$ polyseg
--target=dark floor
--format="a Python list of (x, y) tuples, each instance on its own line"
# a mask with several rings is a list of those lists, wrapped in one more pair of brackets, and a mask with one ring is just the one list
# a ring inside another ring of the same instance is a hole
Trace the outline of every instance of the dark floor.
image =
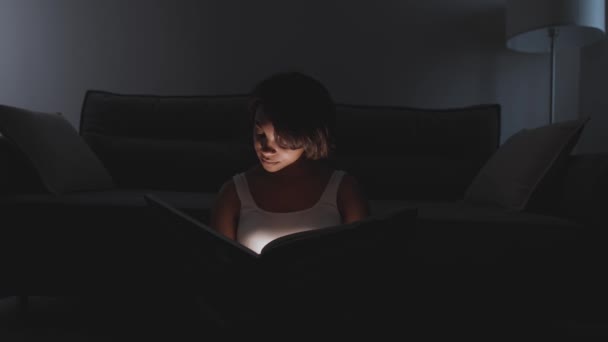
[[(134, 299), (135, 298), (55, 297), (32, 296), (28, 298), (27, 308), (21, 305), (17, 297), (5, 297), (0, 299), (0, 342), (24, 341), (127, 341), (149, 339), (175, 341), (228, 340), (235, 335), (217, 326), (191, 301), (178, 299), (162, 300), (158, 298)], [(577, 341), (581, 338), (590, 338), (608, 341), (608, 314), (605, 318), (586, 318), (580, 320), (566, 319), (554, 323), (555, 329), (551, 334), (551, 340)], [(446, 330), (445, 335), (450, 336), (450, 332)], [(524, 341), (527, 336), (521, 336)], [(584, 312), (578, 316), (583, 317)]]
[(189, 341), (200, 340), (220, 333), (219, 328), (208, 321), (196, 307), (179, 301), (162, 301), (153, 299), (148, 301), (123, 299), (97, 299), (82, 297), (53, 297), (33, 296), (28, 298), (27, 308), (23, 306), (16, 297), (7, 297), (0, 299), (0, 342), (23, 341), (108, 341), (139, 340), (145, 338), (159, 338), (174, 341)]

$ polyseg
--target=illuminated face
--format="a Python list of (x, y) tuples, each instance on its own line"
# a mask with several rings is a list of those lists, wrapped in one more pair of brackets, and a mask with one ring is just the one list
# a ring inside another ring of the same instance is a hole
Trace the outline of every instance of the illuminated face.
[(276, 172), (281, 170), (299, 160), (304, 152), (304, 148), (295, 149), (291, 149), (280, 147), (277, 143), (273, 124), (269, 121), (264, 113), (262, 106), (258, 106), (255, 115), (253, 138), (254, 146), (257, 155), (263, 168), (269, 172)]

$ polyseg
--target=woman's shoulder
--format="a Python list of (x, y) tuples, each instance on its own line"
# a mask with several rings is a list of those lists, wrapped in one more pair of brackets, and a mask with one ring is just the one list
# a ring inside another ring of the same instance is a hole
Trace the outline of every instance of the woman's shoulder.
[(339, 168), (329, 167), (328, 166), (329, 172), (329, 174), (332, 175), (340, 176), (342, 180), (352, 181), (356, 181), (355, 177), (352, 176), (347, 170)]
[(369, 216), (370, 212), (369, 204), (363, 190), (354, 176), (345, 173), (343, 176), (338, 189), (338, 199), (337, 201), (339, 210), (343, 218), (343, 222), (347, 223), (359, 220)]
[(240, 200), (237, 191), (235, 183), (232, 179), (228, 179), (221, 186), (218, 192), (215, 200), (215, 204), (212, 210), (213, 216), (217, 217), (219, 214), (224, 215), (232, 215), (240, 210)]
[(339, 193), (343, 195), (350, 196), (354, 193), (361, 193), (360, 185), (356, 177), (351, 174), (347, 171), (342, 169), (333, 169), (333, 174), (341, 176), (339, 185), (338, 189)]
[(358, 183), (356, 177), (355, 177), (347, 172), (347, 171), (339, 169), (335, 169), (337, 170), (334, 170), (334, 174), (339, 175), (341, 176), (340, 185), (342, 187), (354, 187), (358, 186)]

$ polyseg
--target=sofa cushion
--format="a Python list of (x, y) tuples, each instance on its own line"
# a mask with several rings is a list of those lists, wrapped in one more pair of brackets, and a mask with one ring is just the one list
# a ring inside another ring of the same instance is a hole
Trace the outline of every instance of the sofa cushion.
[(531, 225), (540, 224), (551, 226), (572, 227), (570, 228), (582, 227), (580, 223), (566, 218), (561, 218), (556, 216), (527, 212), (519, 212), (497, 206), (472, 204), (462, 200), (454, 201), (418, 200), (370, 200), (370, 209), (373, 215), (385, 215), (403, 208), (418, 208), (418, 218), (428, 220), (458, 222), (484, 222), (490, 224), (527, 224)]
[(346, 171), (356, 178), (367, 198), (372, 199), (427, 200), (453, 200), (462, 199), (464, 192), (481, 167), (483, 162), (470, 160), (436, 156), (398, 155), (358, 155), (336, 156), (335, 161), (335, 167)]
[(258, 161), (251, 145), (234, 142), (210, 141), (198, 141), (179, 139), (152, 139), (109, 136), (91, 133), (86, 136), (91, 147), (104, 163), (120, 188), (135, 188), (155, 190), (195, 192), (217, 192), (222, 184), (238, 172), (242, 172)]
[(242, 172), (257, 161), (252, 147), (250, 118), (247, 107), (249, 98), (245, 95), (187, 96), (120, 94), (94, 90), (89, 90), (86, 94), (82, 108), (80, 133), (106, 166), (120, 188), (143, 188), (155, 190), (204, 192), (217, 192), (222, 184), (238, 172)]
[(588, 120), (582, 119), (557, 123), (533, 129), (523, 129), (512, 136), (503, 144), (483, 167), (467, 189), (464, 198), (466, 202), (495, 205), (515, 210), (524, 210), (534, 192), (548, 175), (553, 176), (564, 166), (564, 162), (575, 145), (585, 124)]
[(243, 143), (251, 143), (250, 119), (247, 107), (249, 98), (245, 95), (191, 96), (185, 96), (121, 94), (95, 90), (89, 90), (85, 95), (82, 109), (79, 133), (87, 139), (90, 133), (108, 136), (166, 140), (209, 141), (235, 141)]
[(461, 159), (485, 162), (498, 147), (500, 130), (500, 105), (493, 104), (437, 109), (431, 109), (391, 106), (372, 106), (337, 104), (336, 142), (338, 155), (343, 156), (361, 155), (370, 156), (400, 155), (442, 157), (449, 159)]
[(337, 104), (336, 143), (335, 161), (338, 168), (342, 168), (356, 177), (369, 197), (375, 199), (429, 199), (448, 200), (461, 199), (467, 186), (498, 146), (500, 130), (500, 106), (494, 104), (436, 109), (428, 109), (393, 106), (373, 106)]
[(45, 210), (56, 208), (65, 208), (75, 215), (86, 208), (97, 210), (98, 215), (107, 210), (111, 210), (119, 208), (136, 211), (148, 207), (144, 198), (144, 194), (153, 194), (180, 209), (188, 212), (199, 218), (206, 220), (215, 197), (215, 193), (208, 193), (165, 191), (156, 191), (148, 189), (112, 189), (100, 191), (78, 192), (58, 195), (44, 194), (22, 194), (0, 195), (0, 205), (5, 207), (38, 208)]
[(59, 194), (79, 191), (108, 189), (114, 187), (113, 180), (101, 162), (79, 135), (72, 125), (60, 115), (31, 111), (19, 108), (1, 105), (0, 110), (0, 132), (13, 142), (34, 167), (40, 176), (44, 185), (49, 192)]
[[(515, 257), (522, 258), (534, 253), (537, 260), (555, 257), (555, 254), (543, 254), (548, 251), (564, 253), (575, 251), (576, 236), (583, 231), (583, 224), (569, 219), (534, 213), (514, 211), (506, 208), (473, 204), (462, 201), (413, 201), (379, 200), (370, 202), (370, 210), (375, 216), (397, 211), (402, 208), (418, 208), (417, 232), (413, 234), (414, 238), (406, 244), (412, 258), (424, 260), (425, 264), (445, 265), (450, 264), (472, 265), (504, 263), (511, 263)], [(570, 249), (562, 250), (565, 245)], [(567, 253), (562, 256), (567, 257)]]
[(208, 210), (214, 198), (214, 194), (205, 194), (166, 192), (153, 192), (146, 190), (107, 190), (61, 194), (19, 194), (0, 196), (0, 211), (2, 215), (2, 240), (8, 242), (0, 251), (0, 265), (3, 271), (3, 281), (0, 287), (10, 289), (21, 289), (29, 292), (58, 293), (69, 291), (77, 293), (84, 289), (99, 290), (123, 289), (130, 286), (129, 279), (134, 280), (144, 265), (155, 267), (152, 260), (158, 252), (148, 250), (156, 243), (151, 239), (155, 234), (151, 231), (156, 219), (151, 216), (143, 196), (152, 193), (200, 220), (208, 221)]
[[(89, 89), (83, 102), (80, 133), (106, 165), (119, 186), (125, 188), (142, 187), (161, 190), (196, 191), (217, 191), (228, 178), (257, 162), (252, 151), (250, 116), (247, 95), (198, 96), (178, 96), (121, 94)], [(427, 109), (390, 106), (370, 106), (337, 104), (336, 159), (337, 166), (354, 175), (360, 177), (370, 196), (409, 199), (418, 198), (460, 199), (473, 178), (498, 146), (500, 130), (500, 106), (495, 104), (439, 109)]]

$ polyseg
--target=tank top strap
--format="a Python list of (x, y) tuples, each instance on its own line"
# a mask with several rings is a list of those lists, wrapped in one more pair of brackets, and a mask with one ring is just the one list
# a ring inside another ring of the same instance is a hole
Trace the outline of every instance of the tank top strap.
[(240, 173), (233, 176), (233, 182), (234, 182), (237, 194), (241, 203), (241, 207), (255, 206), (255, 204), (248, 185), (246, 178), (245, 173)]
[(336, 206), (337, 204), (337, 197), (339, 186), (343, 177), (345, 174), (345, 172), (341, 170), (334, 170), (326, 187), (321, 197), (320, 202), (330, 204)]

